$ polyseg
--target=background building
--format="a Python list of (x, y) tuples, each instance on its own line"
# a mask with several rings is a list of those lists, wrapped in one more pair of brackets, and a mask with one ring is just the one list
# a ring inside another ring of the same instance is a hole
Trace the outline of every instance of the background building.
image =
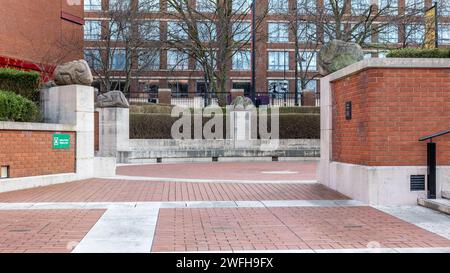
[(83, 57), (83, 34), (84, 14), (82, 1), (62, 0), (55, 1), (41, 0), (24, 0), (20, 1), (10, 0), (1, 0), (2, 15), (0, 18), (0, 66), (4, 66), (36, 70), (46, 74), (51, 73), (54, 66), (63, 62), (79, 59)]
[[(335, 15), (330, 0), (256, 0), (257, 14), (261, 20), (257, 27), (256, 50), (256, 92), (288, 93), (293, 94), (296, 87), (296, 78), (299, 90), (306, 89), (318, 90), (317, 52), (324, 43), (334, 38), (356, 41), (362, 45), (366, 53), (365, 58), (384, 57), (387, 49), (414, 46), (420, 46), (423, 42), (425, 31), (423, 20), (423, 12), (435, 2), (431, 0), (334, 0), (342, 9)], [(203, 71), (196, 65), (197, 61), (187, 54), (174, 49), (172, 44), (165, 43), (172, 33), (181, 33), (185, 30), (178, 23), (177, 11), (165, 0), (85, 0), (85, 56), (97, 72), (97, 79), (104, 77), (102, 71), (108, 70), (108, 80), (112, 82), (109, 87), (99, 86), (102, 90), (111, 88), (134, 92), (155, 92), (160, 88), (171, 88), (174, 94), (192, 94), (204, 92), (205, 84)], [(238, 35), (245, 36), (248, 41), (229, 59), (231, 71), (226, 82), (226, 89), (236, 88), (243, 89), (248, 93), (251, 89), (251, 46), (250, 42), (251, 20), (251, 0), (234, 0), (232, 4), (239, 3), (241, 12), (248, 13), (240, 17), (242, 30)], [(450, 1), (439, 0), (439, 36), (441, 45), (450, 44)], [(127, 14), (126, 26), (122, 26), (130, 37), (139, 37), (146, 42), (131, 45), (131, 39), (120, 37), (118, 27), (112, 18), (117, 15), (117, 8)], [(179, 0), (187, 3), (193, 11), (200, 13), (214, 13), (213, 0)], [(152, 56), (144, 61), (140, 52), (143, 51)], [(124, 73), (124, 68), (130, 65), (130, 72)], [(105, 63), (108, 67), (97, 69)], [(107, 60), (101, 63), (99, 59)]]

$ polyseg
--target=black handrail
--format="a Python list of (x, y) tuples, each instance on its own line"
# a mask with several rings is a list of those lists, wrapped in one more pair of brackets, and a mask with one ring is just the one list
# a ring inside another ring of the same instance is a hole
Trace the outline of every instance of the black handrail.
[(448, 134), (450, 134), (450, 130), (446, 130), (448, 131), (443, 131), (432, 135), (420, 138), (419, 141), (424, 141), (435, 138)]

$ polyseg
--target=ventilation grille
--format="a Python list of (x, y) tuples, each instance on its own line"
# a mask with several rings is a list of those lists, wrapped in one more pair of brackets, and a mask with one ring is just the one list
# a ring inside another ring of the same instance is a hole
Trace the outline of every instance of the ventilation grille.
[(425, 175), (411, 175), (410, 180), (410, 187), (411, 191), (424, 191), (425, 189)]

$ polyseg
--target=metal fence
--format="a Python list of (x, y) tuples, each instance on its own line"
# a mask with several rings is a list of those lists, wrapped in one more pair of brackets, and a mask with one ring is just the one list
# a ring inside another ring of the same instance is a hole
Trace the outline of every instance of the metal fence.
[(132, 92), (125, 94), (125, 95), (128, 100), (130, 104), (141, 104), (154, 103), (158, 103), (158, 93), (154, 92)]
[[(232, 97), (230, 92), (218, 93), (220, 92), (210, 93), (172, 92), (171, 95), (171, 103), (172, 105), (190, 108), (201, 108), (210, 105), (228, 105), (232, 103)], [(255, 104), (259, 106), (260, 105), (288, 107), (304, 106), (304, 101), (302, 98), (302, 94), (299, 94), (297, 103), (295, 99), (295, 94), (289, 93), (277, 93), (257, 92), (255, 95)], [(154, 92), (133, 92), (125, 95), (131, 104), (159, 103), (158, 98), (158, 94)], [(315, 92), (315, 102), (309, 102), (306, 106), (320, 106), (320, 94)]]

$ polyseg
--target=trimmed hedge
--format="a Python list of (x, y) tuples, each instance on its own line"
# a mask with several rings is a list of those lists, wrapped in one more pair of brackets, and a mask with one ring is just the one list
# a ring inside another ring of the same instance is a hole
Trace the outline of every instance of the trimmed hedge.
[(7, 121), (28, 122), (39, 121), (40, 117), (39, 110), (35, 103), (28, 99), (9, 91), (0, 91), (0, 121)]
[(391, 50), (387, 55), (388, 58), (450, 58), (450, 49), (431, 49), (411, 48), (403, 48), (405, 49)]
[(13, 92), (33, 101), (38, 102), (39, 98), (40, 74), (36, 72), (29, 72), (17, 70), (6, 68), (0, 68), (0, 90), (5, 90)]
[[(171, 139), (171, 130), (172, 124), (179, 118), (174, 118), (167, 114), (154, 114), (130, 113), (130, 139)], [(316, 139), (320, 138), (320, 115), (316, 114), (280, 114), (280, 139)], [(226, 116), (224, 116), (224, 135), (226, 132)], [(208, 118), (203, 118), (203, 125), (210, 119)], [(191, 133), (194, 132), (193, 128), (194, 124), (192, 123)], [(270, 130), (270, 121), (268, 126)]]

